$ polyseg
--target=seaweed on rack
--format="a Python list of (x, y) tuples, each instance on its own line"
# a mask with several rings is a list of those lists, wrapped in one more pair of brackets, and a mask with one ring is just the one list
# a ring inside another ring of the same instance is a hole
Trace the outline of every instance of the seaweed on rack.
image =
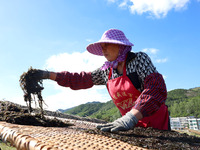
[(42, 80), (35, 77), (34, 74), (38, 73), (38, 70), (31, 67), (30, 67), (28, 71), (23, 73), (20, 77), (19, 83), (20, 81), (20, 86), (22, 89), (24, 93), (24, 100), (26, 103), (30, 114), (33, 110), (31, 106), (32, 101), (35, 101), (36, 104), (35, 96), (36, 97), (37, 95), (39, 107), (41, 112), (41, 117), (44, 117), (44, 112), (43, 107), (44, 101), (42, 97), (42, 90), (44, 89), (43, 85)]
[(200, 150), (200, 137), (194, 136), (189, 135), (185, 133), (180, 133), (176, 131), (171, 131), (154, 129), (151, 127), (146, 128), (140, 127), (135, 127), (134, 129), (126, 131), (120, 131), (115, 133), (105, 132), (95, 129), (96, 130), (89, 129), (85, 131), (86, 133), (102, 135), (111, 138), (119, 140), (135, 146), (137, 146), (148, 149), (155, 150), (182, 150)]

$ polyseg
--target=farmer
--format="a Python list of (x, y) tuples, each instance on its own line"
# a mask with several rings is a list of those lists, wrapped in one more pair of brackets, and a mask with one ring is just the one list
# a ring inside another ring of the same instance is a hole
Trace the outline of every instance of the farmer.
[(114, 103), (121, 113), (122, 117), (114, 121), (114, 122), (97, 126), (97, 128), (103, 131), (114, 132), (119, 131), (123, 131), (127, 130), (132, 129), (136, 126), (147, 127), (151, 127), (156, 128), (162, 130), (168, 130), (168, 124), (169, 118), (168, 109), (165, 103), (167, 96), (167, 92), (165, 83), (162, 75), (158, 73), (147, 54), (142, 52), (135, 53), (131, 51), (133, 44), (128, 40), (123, 32), (117, 29), (110, 29), (104, 33), (99, 41), (95, 43), (88, 45), (87, 48), (88, 52), (97, 55), (104, 56), (107, 60), (102, 67), (99, 68), (92, 72), (71, 73), (66, 71), (60, 72), (52, 72), (40, 70), (35, 76), (40, 79), (48, 79), (55, 80), (58, 84), (62, 86), (69, 87), (74, 90), (91, 88), (94, 85), (106, 85), (109, 93)]

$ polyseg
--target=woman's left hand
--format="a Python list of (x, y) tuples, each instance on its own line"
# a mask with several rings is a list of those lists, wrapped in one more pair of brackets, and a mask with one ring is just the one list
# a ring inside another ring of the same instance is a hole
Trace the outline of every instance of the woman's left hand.
[(122, 117), (118, 119), (111, 123), (108, 123), (104, 125), (98, 125), (97, 128), (98, 129), (102, 130), (100, 131), (111, 132), (124, 131), (128, 130), (133, 129), (138, 122), (138, 120), (132, 112), (128, 112), (127, 114)]

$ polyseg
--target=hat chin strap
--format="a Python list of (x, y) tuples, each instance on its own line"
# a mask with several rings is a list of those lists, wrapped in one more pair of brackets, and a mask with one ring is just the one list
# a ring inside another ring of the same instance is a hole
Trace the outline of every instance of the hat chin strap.
[(102, 68), (101, 69), (101, 70), (105, 70), (109, 68), (113, 68), (116, 69), (118, 65), (119, 62), (123, 62), (126, 58), (126, 56), (129, 51), (131, 51), (132, 47), (130, 46), (121, 46), (119, 51), (119, 55), (116, 60), (112, 61), (106, 61)]
[(105, 70), (109, 68), (113, 68), (116, 69), (118, 65), (118, 63), (117, 59), (113, 61), (106, 61), (102, 68), (101, 69), (101, 70)]

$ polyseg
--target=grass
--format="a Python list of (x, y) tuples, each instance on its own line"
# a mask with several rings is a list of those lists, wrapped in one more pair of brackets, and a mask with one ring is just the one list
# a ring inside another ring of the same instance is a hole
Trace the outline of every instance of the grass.
[(0, 139), (0, 150), (18, 150), (14, 147), (10, 146), (10, 143), (7, 144), (3, 143)]

